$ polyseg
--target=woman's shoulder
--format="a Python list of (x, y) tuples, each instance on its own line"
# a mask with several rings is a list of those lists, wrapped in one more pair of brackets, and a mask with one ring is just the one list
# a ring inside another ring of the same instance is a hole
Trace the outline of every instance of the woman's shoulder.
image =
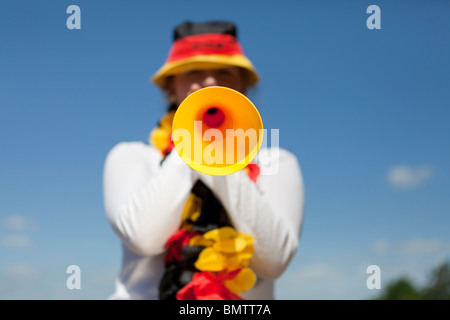
[(142, 157), (146, 158), (150, 157), (155, 158), (160, 158), (160, 152), (153, 146), (145, 143), (141, 141), (123, 141), (116, 144), (110, 149), (108, 153), (107, 158)]
[(297, 156), (292, 152), (286, 149), (279, 147), (262, 147), (259, 151), (256, 157), (257, 162), (265, 162), (270, 161), (270, 162), (283, 160), (288, 160), (297, 161)]
[(259, 167), (261, 171), (261, 175), (272, 175), (276, 174), (280, 172), (280, 168), (283, 168), (283, 171), (291, 172), (294, 170), (300, 170), (299, 162), (297, 156), (292, 152), (286, 149), (278, 147), (274, 147), (266, 148), (265, 147), (260, 149), (255, 160)]

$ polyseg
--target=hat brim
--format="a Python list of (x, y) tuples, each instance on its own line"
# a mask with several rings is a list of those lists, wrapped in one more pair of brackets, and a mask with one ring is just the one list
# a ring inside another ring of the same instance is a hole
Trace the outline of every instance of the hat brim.
[(164, 89), (167, 85), (166, 81), (168, 77), (180, 73), (192, 70), (201, 69), (216, 69), (233, 66), (240, 67), (248, 71), (249, 77), (249, 85), (255, 85), (259, 80), (259, 75), (248, 58), (241, 54), (233, 55), (226, 55), (214, 54), (212, 55), (198, 55), (183, 59), (171, 62), (167, 62), (155, 73), (151, 79), (152, 82), (158, 86)]

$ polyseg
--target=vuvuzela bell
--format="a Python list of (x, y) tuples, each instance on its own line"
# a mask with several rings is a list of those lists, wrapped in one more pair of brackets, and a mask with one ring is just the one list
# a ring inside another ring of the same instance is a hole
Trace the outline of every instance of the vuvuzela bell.
[(217, 86), (199, 89), (185, 98), (178, 108), (174, 116), (172, 130), (172, 137), (175, 149), (186, 164), (195, 170), (209, 175), (226, 175), (239, 171), (248, 165), (257, 154), (261, 146), (263, 138), (263, 124), (258, 110), (246, 96), (233, 89)]

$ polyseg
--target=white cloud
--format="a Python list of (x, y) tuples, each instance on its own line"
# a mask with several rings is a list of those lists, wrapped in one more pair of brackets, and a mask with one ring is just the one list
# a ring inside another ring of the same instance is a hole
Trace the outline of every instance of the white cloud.
[(11, 230), (20, 231), (25, 230), (29, 230), (33, 228), (33, 223), (28, 219), (19, 214), (12, 214), (1, 219), (1, 227)]
[(406, 276), (416, 282), (424, 283), (432, 268), (444, 261), (448, 261), (450, 254), (450, 243), (439, 239), (431, 238), (426, 239), (422, 238), (413, 238), (403, 241), (391, 241), (384, 239), (376, 241), (372, 246), (373, 252), (377, 253), (371, 257), (371, 261), (373, 261), (381, 267), (384, 275), (384, 281), (387, 283), (389, 279), (395, 279), (401, 276)]
[(404, 165), (399, 165), (392, 167), (388, 170), (387, 177), (388, 182), (395, 187), (402, 189), (409, 189), (418, 187), (431, 178), (433, 174), (433, 170), (430, 166), (426, 165), (415, 167)]
[(1, 238), (0, 242), (3, 247), (12, 248), (18, 248), (20, 249), (27, 248), (31, 247), (31, 241), (28, 236), (21, 234), (12, 234), (10, 235), (3, 235)]
[(26, 233), (34, 229), (34, 224), (30, 220), (26, 218), (22, 215), (17, 213), (6, 216), (3, 216), (0, 220), (0, 228), (8, 230), (9, 234), (5, 234), (1, 236), (0, 241), (0, 245), (7, 248), (15, 248), (20, 249), (27, 248), (31, 247), (31, 241), (29, 237)]
[(373, 250), (377, 253), (382, 254), (392, 253), (399, 254), (421, 254), (443, 252), (448, 251), (450, 245), (446, 244), (440, 240), (434, 239), (411, 239), (406, 241), (400, 242), (392, 242), (385, 239), (380, 239), (375, 242), (373, 246)]
[[(361, 299), (371, 299), (379, 296), (384, 288), (392, 281), (406, 276), (419, 286), (425, 284), (428, 276), (433, 267), (443, 261), (447, 261), (450, 256), (450, 243), (444, 239), (432, 238), (411, 238), (403, 240), (384, 238), (372, 243), (371, 247), (361, 251), (342, 250), (342, 254), (335, 258), (334, 262), (317, 262), (293, 264), (288, 268), (286, 273), (277, 281), (275, 294), (277, 299), (298, 300), (308, 300), (312, 299), (327, 300), (342, 299), (346, 300)], [(367, 266), (376, 265), (380, 267), (381, 275), (381, 290), (370, 290), (367, 286), (367, 279), (372, 274), (367, 272)]]
[(384, 253), (388, 252), (390, 245), (389, 241), (388, 241), (384, 239), (380, 239), (375, 242), (373, 246), (373, 250), (377, 253), (383, 254)]
[(46, 265), (34, 266), (32, 261), (17, 261), (6, 264), (5, 266), (0, 265), (0, 300), (32, 299), (33, 300), (49, 299), (54, 300), (105, 299), (109, 298), (114, 291), (115, 279), (117, 275), (117, 270), (109, 266), (105, 268), (93, 270), (89, 268), (83, 268), (81, 275), (81, 289), (77, 290), (71, 290), (67, 288), (66, 281), (70, 275), (66, 271), (65, 265), (52, 262)]
[(277, 299), (295, 300), (318, 299), (339, 299), (348, 294), (349, 278), (339, 267), (329, 265), (322, 263), (316, 263), (288, 270), (284, 276), (277, 281), (275, 294)]
[(441, 241), (432, 239), (430, 240), (417, 239), (413, 239), (408, 241), (401, 244), (400, 249), (402, 252), (409, 253), (431, 253), (440, 251), (445, 248), (445, 244)]
[(337, 271), (333, 268), (324, 264), (316, 264), (310, 265), (299, 269), (297, 273), (293, 275), (295, 279), (291, 279), (298, 281), (311, 280), (315, 281), (316, 280), (323, 280), (336, 277), (338, 275)]
[(3, 273), (10, 279), (26, 280), (38, 278), (38, 272), (32, 267), (27, 264), (21, 263), (14, 263), (16, 264), (11, 264), (7, 266), (3, 269)]

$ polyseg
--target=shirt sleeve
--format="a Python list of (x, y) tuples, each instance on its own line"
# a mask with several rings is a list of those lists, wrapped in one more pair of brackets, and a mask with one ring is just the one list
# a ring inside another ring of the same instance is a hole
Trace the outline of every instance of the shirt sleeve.
[(194, 172), (193, 179), (200, 179), (209, 186), (222, 202), (228, 213), (236, 230), (250, 234), (253, 238), (254, 244), (254, 252), (251, 262), (251, 266), (258, 275), (266, 279), (273, 280), (281, 276), (296, 252), (303, 219), (304, 205), (304, 191), (302, 175), (297, 159), (293, 154), (285, 150), (277, 148), (274, 152), (263, 151), (264, 156), (259, 159), (272, 169), (262, 173), (255, 185), (242, 170), (226, 176), (212, 176)]
[(169, 154), (160, 166), (160, 162), (162, 158), (157, 149), (142, 143), (123, 142), (115, 146), (108, 154), (105, 161), (103, 180), (104, 204), (107, 217), (114, 230), (124, 243), (134, 252), (141, 255), (151, 255), (163, 252), (165, 244), (170, 236), (177, 231), (180, 225), (182, 209), (189, 195), (192, 184), (191, 170), (181, 159), (175, 151)]

